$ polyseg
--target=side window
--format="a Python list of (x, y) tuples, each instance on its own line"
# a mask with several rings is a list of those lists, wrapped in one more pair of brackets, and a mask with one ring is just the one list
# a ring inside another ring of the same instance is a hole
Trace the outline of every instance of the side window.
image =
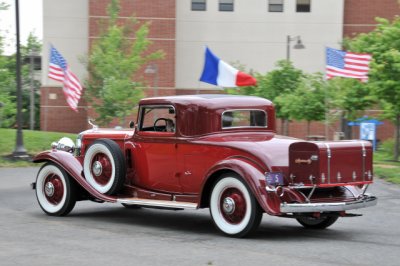
[(176, 123), (175, 110), (173, 106), (142, 106), (140, 111), (139, 131), (156, 132), (175, 132), (176, 128)]
[(225, 129), (233, 128), (248, 127), (267, 127), (267, 119), (265, 111), (261, 110), (227, 110), (222, 115), (222, 128)]

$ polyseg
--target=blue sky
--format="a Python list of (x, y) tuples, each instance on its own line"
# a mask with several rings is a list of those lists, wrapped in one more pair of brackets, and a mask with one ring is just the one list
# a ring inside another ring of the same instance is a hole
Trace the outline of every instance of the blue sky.
[[(42, 10), (42, 0), (19, 0), (20, 30), (20, 40), (22, 44), (25, 43), (28, 36), (30, 32), (34, 32), (34, 33), (41, 41), (43, 36), (42, 17), (43, 17)], [(5, 37), (6, 46), (5, 47), (5, 54), (10, 54), (14, 53), (16, 49), (15, 46), (16, 37), (15, 34), (16, 29), (15, 28), (16, 23), (15, 20), (15, 0), (0, 0), (0, 1), (10, 5), (9, 9), (5, 11), (0, 11), (0, 32), (1, 36)]]

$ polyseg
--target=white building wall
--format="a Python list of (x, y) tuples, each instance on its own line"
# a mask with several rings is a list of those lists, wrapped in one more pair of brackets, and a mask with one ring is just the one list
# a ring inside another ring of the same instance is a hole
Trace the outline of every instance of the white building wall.
[(82, 83), (87, 74), (84, 66), (80, 59), (87, 55), (88, 49), (88, 0), (43, 0), (43, 46), (42, 69), (42, 86), (61, 86), (60, 82), (57, 82), (47, 77), (48, 71), (50, 44), (52, 44), (62, 55), (66, 60), (72, 72), (78, 76)]
[[(287, 35), (294, 36), (300, 35), (306, 48), (301, 50), (290, 49), (291, 60), (296, 67), (300, 68), (307, 72), (323, 72), (325, 65), (325, 46), (339, 48), (342, 39), (344, 4), (344, 0), (311, 0), (311, 13), (296, 13), (296, 0), (284, 0), (284, 12), (268, 12), (268, 0), (234, 0), (234, 12), (218, 12), (218, 0), (207, 0), (207, 11), (191, 11), (191, 0), (177, 0), (176, 51), (176, 88), (206, 88), (215, 89), (215, 87), (198, 81), (203, 67), (204, 59), (204, 48), (206, 44), (215, 54), (228, 63), (238, 61), (249, 69), (264, 73), (273, 69), (276, 62), (286, 58), (286, 43)], [(292, 46), (296, 43), (292, 42)]]

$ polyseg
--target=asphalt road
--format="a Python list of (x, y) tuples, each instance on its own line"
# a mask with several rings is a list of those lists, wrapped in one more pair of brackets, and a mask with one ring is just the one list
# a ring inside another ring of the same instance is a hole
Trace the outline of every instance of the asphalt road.
[(42, 212), (29, 185), (35, 178), (38, 168), (0, 168), (0, 265), (174, 265), (320, 265), (399, 265), (400, 239), (400, 187), (379, 180), (368, 190), (380, 198), (377, 206), (357, 211), (363, 217), (342, 218), (330, 228), (320, 231), (303, 229), (295, 220), (272, 217), (265, 214), (257, 235), (249, 239), (235, 239), (223, 236), (213, 226), (208, 210), (192, 211), (172, 211), (149, 209), (129, 210), (117, 204), (102, 204), (90, 202), (79, 202), (68, 217), (49, 217)]

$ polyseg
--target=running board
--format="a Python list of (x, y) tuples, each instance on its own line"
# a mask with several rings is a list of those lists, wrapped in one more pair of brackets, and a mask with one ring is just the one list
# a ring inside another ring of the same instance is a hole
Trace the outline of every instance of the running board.
[(156, 200), (137, 198), (118, 198), (117, 201), (118, 203), (130, 205), (137, 205), (155, 207), (169, 208), (184, 209), (197, 209), (198, 205), (197, 203), (185, 202), (181, 202), (162, 200)]

